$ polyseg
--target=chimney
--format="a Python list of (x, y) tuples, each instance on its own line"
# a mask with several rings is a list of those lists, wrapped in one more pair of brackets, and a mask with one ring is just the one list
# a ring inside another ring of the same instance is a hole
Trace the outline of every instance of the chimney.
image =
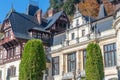
[(41, 24), (42, 18), (42, 10), (41, 9), (37, 11), (36, 14), (37, 19), (39, 24)]
[(52, 17), (53, 16), (55, 12), (53, 8), (51, 8), (48, 12), (48, 17)]

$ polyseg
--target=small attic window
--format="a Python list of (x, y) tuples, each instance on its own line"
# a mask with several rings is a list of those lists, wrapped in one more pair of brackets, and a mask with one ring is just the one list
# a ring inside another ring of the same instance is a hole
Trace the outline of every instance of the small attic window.
[(10, 23), (10, 21), (8, 19), (4, 21), (4, 28), (2, 29), (5, 29), (11, 26)]
[(6, 20), (5, 23), (7, 26), (9, 24), (9, 20)]

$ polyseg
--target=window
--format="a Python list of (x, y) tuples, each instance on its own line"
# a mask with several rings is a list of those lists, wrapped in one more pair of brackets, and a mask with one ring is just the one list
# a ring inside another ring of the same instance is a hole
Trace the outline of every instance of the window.
[(15, 54), (19, 54), (20, 52), (20, 45), (18, 45), (16, 46), (14, 52), (15, 50)]
[(116, 44), (114, 43), (106, 45), (104, 47), (104, 55), (105, 67), (111, 67), (116, 65)]
[(71, 39), (72, 41), (75, 37), (75, 34), (73, 32), (71, 35)]
[(67, 66), (68, 72), (70, 72), (76, 69), (76, 54), (74, 53), (70, 54), (68, 54), (67, 59)]
[(5, 37), (9, 37), (10, 35), (10, 30), (9, 30), (5, 32)]
[(59, 73), (59, 57), (58, 56), (53, 58), (52, 59), (52, 74), (54, 75), (58, 75)]
[(12, 48), (11, 48), (7, 50), (7, 57), (10, 58), (12, 57), (13, 52)]
[(12, 66), (9, 68), (8, 68), (7, 72), (7, 76), (11, 77), (15, 77), (16, 73), (16, 67)]
[(86, 52), (87, 54), (86, 50), (83, 50), (83, 69), (85, 69), (86, 59)]
[(82, 37), (85, 36), (85, 29), (83, 29), (82, 32)]
[(7, 58), (10, 58), (14, 56), (20, 52), (19, 46), (15, 46), (17, 47), (12, 47), (8, 49), (7, 50)]
[(76, 22), (76, 26), (80, 25), (79, 24), (79, 19), (77, 19)]
[(38, 38), (42, 39), (41, 38), (41, 33), (39, 33), (37, 34)]
[(32, 36), (35, 38), (37, 38), (37, 33), (36, 32), (32, 32)]

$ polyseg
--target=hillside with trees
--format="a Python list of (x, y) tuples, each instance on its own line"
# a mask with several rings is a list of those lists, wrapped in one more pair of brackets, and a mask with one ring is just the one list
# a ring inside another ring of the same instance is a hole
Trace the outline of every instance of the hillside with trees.
[(101, 0), (50, 0), (50, 5), (49, 9), (52, 8), (58, 11), (63, 10), (65, 11), (68, 16), (72, 17), (75, 11), (75, 6), (78, 5), (79, 9), (82, 14), (86, 16), (90, 16), (96, 18), (97, 18), (99, 10), (100, 4), (103, 3), (107, 12), (108, 15), (112, 14), (115, 7), (114, 6), (109, 0), (102, 0), (102, 3)]

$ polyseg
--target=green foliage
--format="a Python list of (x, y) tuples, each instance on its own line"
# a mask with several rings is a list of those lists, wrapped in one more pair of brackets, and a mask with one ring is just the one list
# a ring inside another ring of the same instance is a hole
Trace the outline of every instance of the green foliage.
[(86, 73), (86, 80), (103, 80), (104, 76), (104, 71), (103, 62), (101, 50), (98, 44), (94, 43), (89, 43), (91, 44), (88, 44), (87, 48), (87, 52), (86, 67), (86, 71), (85, 69)]
[(19, 73), (20, 71), (19, 76), (19, 80), (42, 80), (43, 76), (43, 75), (42, 71), (46, 69), (46, 60), (44, 50), (42, 43), (43, 42), (37, 39), (32, 39), (34, 40), (29, 40), (25, 45), (24, 50), (22, 56), (21, 62), (20, 64), (20, 68)]
[(75, 6), (74, 5), (79, 3), (81, 1), (79, 0), (50, 0), (50, 7), (54, 8), (56, 11), (64, 10), (65, 11), (67, 15), (72, 16), (73, 16), (75, 10)]
[(60, 0), (50, 0), (50, 7), (58, 11), (59, 11), (62, 6), (63, 2)]
[(65, 11), (67, 15), (73, 16), (75, 10), (74, 1), (75, 0), (68, 0), (64, 3), (63, 8), (64, 12)]

